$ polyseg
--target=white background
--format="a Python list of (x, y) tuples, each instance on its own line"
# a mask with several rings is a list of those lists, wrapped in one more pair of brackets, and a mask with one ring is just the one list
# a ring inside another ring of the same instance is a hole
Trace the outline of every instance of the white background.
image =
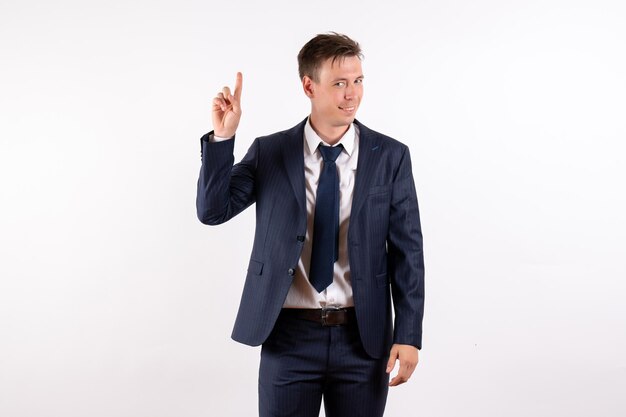
[(309, 104), (298, 83), (296, 54), (314, 34), (335, 30), (357, 39), (364, 49), (365, 94), (358, 119), (410, 146), (423, 226), (427, 272), (423, 351), (412, 381), (390, 391), (386, 416), (469, 417), (626, 416), (626, 272), (625, 223), (626, 5), (621, 1), (498, 0), (249, 2), (222, 1), (0, 1), (0, 414), (4, 417), (154, 417), (255, 416), (259, 350), (229, 340), (252, 243), (254, 209), (217, 228), (200, 225), (195, 214), (195, 187), (200, 164), (199, 137), (210, 129), (210, 100), (224, 84), (233, 85), (236, 70), (244, 72), (243, 117), (234, 154), (239, 160), (255, 137), (291, 127), (308, 115)]

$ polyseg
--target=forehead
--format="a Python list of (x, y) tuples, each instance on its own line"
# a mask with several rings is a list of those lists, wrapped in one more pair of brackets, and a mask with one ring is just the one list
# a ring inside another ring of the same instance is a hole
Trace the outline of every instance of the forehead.
[(346, 78), (348, 79), (362, 77), (362, 71), (361, 60), (356, 56), (351, 56), (349, 57), (340, 57), (334, 60), (331, 57), (322, 63), (319, 74), (321, 79), (327, 79)]

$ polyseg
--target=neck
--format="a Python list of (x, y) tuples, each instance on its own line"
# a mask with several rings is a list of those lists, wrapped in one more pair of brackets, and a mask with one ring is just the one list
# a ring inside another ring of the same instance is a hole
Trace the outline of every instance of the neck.
[(330, 145), (335, 145), (343, 136), (349, 129), (350, 125), (340, 126), (332, 126), (322, 123), (321, 124), (314, 114), (311, 114), (310, 119), (310, 123), (313, 129), (318, 135), (325, 142)]

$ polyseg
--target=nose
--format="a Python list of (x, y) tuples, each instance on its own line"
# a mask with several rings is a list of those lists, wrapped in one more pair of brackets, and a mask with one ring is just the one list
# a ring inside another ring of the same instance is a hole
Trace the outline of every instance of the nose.
[(353, 98), (354, 92), (354, 86), (350, 83), (349, 82), (345, 89), (344, 93), (344, 97), (346, 100), (350, 100)]

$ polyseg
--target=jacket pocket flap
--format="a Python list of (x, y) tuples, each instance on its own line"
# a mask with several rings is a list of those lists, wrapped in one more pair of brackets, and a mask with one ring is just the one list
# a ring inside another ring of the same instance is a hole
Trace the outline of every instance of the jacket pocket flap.
[(261, 275), (262, 273), (264, 263), (255, 260), (251, 258), (248, 267), (248, 272), (257, 275)]
[(368, 194), (371, 195), (377, 194), (381, 194), (389, 192), (391, 189), (392, 184), (386, 184), (384, 185), (379, 185), (370, 187), (369, 190)]
[(382, 273), (384, 274), (380, 274), (376, 275), (376, 283), (378, 287), (383, 287), (388, 285), (389, 284), (388, 280), (387, 273)]

